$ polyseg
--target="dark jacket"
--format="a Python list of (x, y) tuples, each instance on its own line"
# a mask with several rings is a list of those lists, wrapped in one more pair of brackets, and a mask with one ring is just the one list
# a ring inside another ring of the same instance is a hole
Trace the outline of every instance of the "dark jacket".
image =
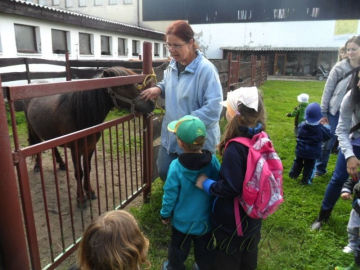
[(305, 123), (307, 122), (302, 122), (298, 128), (298, 132), (296, 150), (296, 156), (301, 158), (312, 159), (316, 159), (320, 158), (321, 148), (321, 143), (331, 138), (330, 129), (321, 124), (316, 125), (312, 125)]
[[(226, 149), (223, 156), (222, 164), (220, 170), (219, 180), (210, 184), (208, 192), (216, 197), (213, 204), (211, 216), (211, 219), (214, 230), (220, 230), (230, 235), (234, 234), (236, 237), (236, 225), (234, 211), (234, 197), (242, 194), (242, 187), (245, 175), (247, 165), (248, 147), (236, 142), (231, 142)], [(250, 219), (240, 205), (240, 213), (244, 238), (248, 237), (261, 230), (261, 219)]]
[(353, 203), (352, 205), (355, 211), (360, 215), (360, 206), (357, 202), (357, 198), (358, 200), (360, 197), (360, 182), (358, 181), (354, 181), (350, 178), (348, 178), (344, 184), (341, 190), (341, 194), (344, 193), (349, 193), (353, 194)]

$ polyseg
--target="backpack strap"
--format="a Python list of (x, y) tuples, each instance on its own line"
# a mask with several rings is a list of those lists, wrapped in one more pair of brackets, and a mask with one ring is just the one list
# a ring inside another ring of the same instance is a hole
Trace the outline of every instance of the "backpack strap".
[(356, 68), (354, 68), (347, 72), (341, 77), (336, 81), (336, 85), (341, 81), (346, 78), (351, 74), (357, 70), (358, 70), (357, 66)]
[(234, 209), (236, 225), (237, 233), (238, 236), (243, 236), (242, 224), (241, 223), (240, 208), (239, 210), (240, 200), (238, 195), (237, 197), (235, 197), (233, 201), (234, 203)]

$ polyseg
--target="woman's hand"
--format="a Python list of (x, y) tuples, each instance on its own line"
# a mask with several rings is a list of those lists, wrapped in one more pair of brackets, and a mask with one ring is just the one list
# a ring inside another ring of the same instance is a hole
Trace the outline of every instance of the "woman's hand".
[(206, 179), (207, 180), (208, 177), (204, 174), (201, 174), (197, 179), (196, 185), (199, 189), (203, 189), (203, 183)]
[(144, 90), (140, 93), (140, 97), (146, 100), (146, 101), (150, 99), (153, 100), (155, 100), (161, 93), (161, 89), (159, 87), (155, 86)]
[(343, 200), (347, 200), (351, 199), (351, 194), (346, 192), (345, 193), (341, 193), (341, 197)]
[(353, 181), (357, 181), (359, 180), (358, 169), (360, 166), (360, 161), (354, 156), (352, 156), (347, 159), (347, 171), (350, 176), (351, 176)]

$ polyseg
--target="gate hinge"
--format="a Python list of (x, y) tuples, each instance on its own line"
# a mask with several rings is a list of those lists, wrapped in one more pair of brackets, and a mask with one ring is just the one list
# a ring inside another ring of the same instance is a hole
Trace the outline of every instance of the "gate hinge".
[(18, 164), (20, 160), (20, 156), (19, 152), (15, 152), (11, 155), (13, 155), (13, 161), (14, 165)]

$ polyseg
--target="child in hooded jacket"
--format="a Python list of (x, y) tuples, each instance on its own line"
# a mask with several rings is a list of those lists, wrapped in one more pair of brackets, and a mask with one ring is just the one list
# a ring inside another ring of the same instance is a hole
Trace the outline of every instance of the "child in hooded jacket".
[(206, 129), (205, 125), (198, 117), (187, 115), (176, 121), (170, 122), (168, 126), (168, 131), (176, 133), (178, 146), (184, 150), (183, 154), (171, 162), (164, 187), (164, 192), (160, 214), (163, 224), (172, 223), (172, 232), (171, 241), (168, 250), (168, 260), (163, 263), (162, 270), (185, 270), (184, 263), (190, 251), (191, 243), (194, 243), (195, 269), (207, 270), (212, 269), (212, 256), (211, 252), (208, 248), (211, 236), (210, 213), (211, 201), (211, 197), (197, 188), (195, 184), (199, 174), (204, 174), (211, 175), (214, 179), (218, 179), (220, 164), (216, 157), (209, 150), (202, 150), (206, 137)]
[(322, 117), (320, 105), (317, 103), (311, 103), (306, 107), (305, 114), (305, 122), (301, 123), (298, 128), (297, 142), (295, 151), (296, 157), (294, 161), (291, 169), (289, 173), (289, 177), (295, 179), (303, 172), (301, 183), (305, 185), (312, 183), (314, 169), (316, 160), (320, 157), (321, 151), (321, 143), (327, 140), (331, 137), (330, 128), (326, 123), (322, 124), (320, 121)]
[(295, 117), (294, 122), (294, 131), (296, 137), (298, 133), (298, 128), (299, 124), (305, 120), (305, 110), (307, 106), (309, 103), (309, 95), (305, 93), (303, 93), (297, 96), (297, 101), (300, 103), (294, 109), (291, 113), (287, 113), (286, 117)]

